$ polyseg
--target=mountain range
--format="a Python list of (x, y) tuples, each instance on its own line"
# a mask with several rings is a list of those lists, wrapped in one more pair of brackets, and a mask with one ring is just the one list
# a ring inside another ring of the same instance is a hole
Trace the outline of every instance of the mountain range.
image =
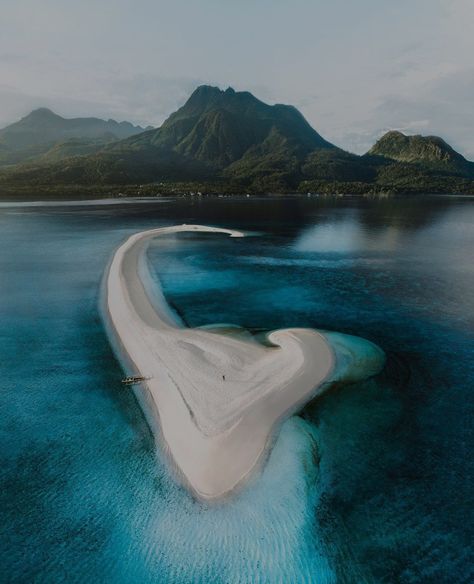
[(47, 108), (38, 108), (20, 120), (0, 130), (0, 166), (39, 159), (46, 162), (77, 155), (89, 154), (98, 150), (106, 144), (143, 132), (145, 129), (139, 126), (135, 126), (128, 122), (117, 122), (111, 119), (106, 121), (94, 117), (67, 119), (56, 114)]
[(408, 136), (396, 131), (387, 132), (363, 157), (347, 152), (330, 143), (314, 130), (297, 109), (287, 105), (267, 105), (248, 92), (237, 92), (230, 88), (224, 91), (212, 86), (199, 86), (184, 104), (157, 129), (144, 129), (125, 122), (105, 121), (92, 118), (64, 119), (49, 110), (41, 109), (0, 131), (0, 161), (9, 161), (9, 165), (0, 170), (0, 192), (55, 190), (59, 193), (72, 189), (123, 191), (139, 185), (140, 193), (156, 193), (197, 187), (213, 192), (219, 191), (355, 193), (474, 193), (474, 163), (467, 160), (440, 138), (433, 136)]

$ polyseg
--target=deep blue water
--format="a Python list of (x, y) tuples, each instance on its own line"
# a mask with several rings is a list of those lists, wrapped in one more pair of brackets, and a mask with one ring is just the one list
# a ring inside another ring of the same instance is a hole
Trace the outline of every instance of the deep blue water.
[[(165, 584), (172, 583), (470, 583), (474, 581), (473, 542), (474, 238), (474, 200), (445, 199), (361, 201), (356, 199), (321, 200), (303, 199), (228, 199), (91, 206), (0, 206), (0, 375), (1, 409), (0, 582)], [(130, 233), (151, 227), (185, 221), (249, 229), (256, 235), (240, 240), (216, 236), (181, 235), (158, 240), (148, 254), (168, 298), (191, 326), (226, 322), (263, 330), (292, 326), (308, 326), (363, 336), (381, 346), (389, 357), (384, 372), (372, 380), (331, 391), (285, 423), (264, 471), (231, 500), (214, 506), (197, 503), (173, 480), (164, 457), (155, 453), (153, 440), (132, 394), (120, 386), (121, 368), (113, 357), (98, 311), (101, 274), (115, 248)]]

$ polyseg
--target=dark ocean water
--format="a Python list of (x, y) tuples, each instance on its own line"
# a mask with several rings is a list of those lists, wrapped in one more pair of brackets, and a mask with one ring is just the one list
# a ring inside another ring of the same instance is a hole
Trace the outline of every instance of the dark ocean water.
[[(443, 199), (389, 200), (252, 199), (247, 198), (106, 205), (0, 207), (0, 380), (1, 409), (0, 582), (166, 584), (173, 583), (470, 583), (474, 581), (473, 542), (474, 242), (474, 200)], [(98, 311), (101, 275), (115, 248), (127, 235), (146, 228), (183, 222), (210, 224), (251, 230), (255, 235), (239, 240), (216, 236), (179, 235), (158, 240), (148, 255), (170, 301), (191, 326), (231, 322), (254, 330), (304, 326), (358, 335), (376, 343), (387, 353), (387, 367), (376, 379), (331, 391), (284, 424), (266, 467), (234, 499), (218, 505), (198, 504), (172, 479), (164, 456), (155, 453), (153, 440), (132, 394), (120, 385), (122, 371), (111, 351)]]

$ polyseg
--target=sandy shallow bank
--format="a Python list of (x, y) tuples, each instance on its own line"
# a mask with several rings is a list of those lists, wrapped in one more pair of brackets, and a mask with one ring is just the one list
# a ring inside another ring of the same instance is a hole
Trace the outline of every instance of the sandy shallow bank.
[(133, 235), (118, 248), (109, 267), (105, 284), (106, 306), (109, 329), (123, 357), (136, 373), (150, 378), (135, 391), (150, 425), (158, 439), (162, 440), (186, 485), (201, 499), (215, 499), (228, 494), (246, 479), (262, 458), (278, 423), (327, 387), (335, 367), (335, 354), (327, 338), (315, 330), (297, 328), (274, 331), (267, 336), (274, 346), (264, 346), (253, 339), (220, 334), (215, 331), (187, 328), (169, 307), (159, 287), (152, 285), (145, 254), (149, 242), (155, 237), (180, 232), (206, 232), (241, 237), (241, 232), (197, 225), (181, 225), (150, 230)]

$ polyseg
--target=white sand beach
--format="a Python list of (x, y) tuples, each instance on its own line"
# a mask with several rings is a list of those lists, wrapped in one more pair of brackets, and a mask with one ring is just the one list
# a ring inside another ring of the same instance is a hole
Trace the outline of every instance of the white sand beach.
[(301, 407), (320, 391), (332, 372), (334, 365), (333, 351), (325, 338), (315, 330), (298, 328), (274, 331), (268, 337), (274, 347), (265, 346), (254, 340), (184, 326), (168, 305), (159, 287), (155, 286), (152, 294), (145, 252), (148, 244), (154, 237), (185, 231), (227, 234), (233, 237), (244, 236), (241, 232), (196, 225), (181, 225), (150, 230), (133, 235), (118, 248), (110, 265), (105, 284), (107, 315), (111, 331), (123, 357), (132, 368), (132, 373), (150, 378), (134, 389), (157, 440), (162, 440), (184, 483), (201, 499), (214, 499), (226, 495), (244, 481), (263, 459), (278, 423)]

